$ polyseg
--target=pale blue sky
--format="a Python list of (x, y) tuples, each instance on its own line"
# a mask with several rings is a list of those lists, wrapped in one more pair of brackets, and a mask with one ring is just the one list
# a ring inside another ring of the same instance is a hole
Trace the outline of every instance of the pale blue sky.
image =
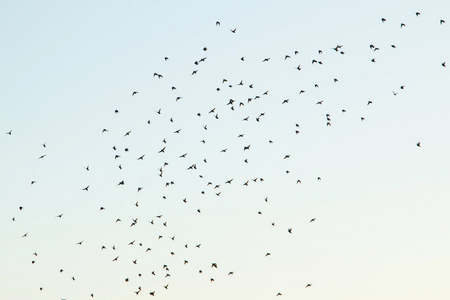
[[(96, 299), (130, 299), (141, 285), (140, 297), (148, 297), (152, 290), (159, 299), (274, 299), (279, 291), (284, 299), (359, 299), (446, 299), (450, 296), (447, 271), (450, 266), (449, 220), (450, 168), (448, 69), (440, 66), (445, 60), (450, 65), (450, 2), (443, 1), (320, 1), (225, 1), (131, 1), (4, 1), (0, 3), (0, 86), (1, 238), (0, 299), (88, 299), (93, 292)], [(344, 56), (330, 49), (343, 44)], [(230, 98), (236, 100), (234, 112), (226, 105)], [(332, 127), (326, 127), (326, 113), (330, 114)], [(168, 161), (161, 179), (158, 169)], [(165, 75), (160, 81), (153, 76), (154, 72)], [(381, 49), (374, 53), (368, 46), (372, 44)], [(128, 227), (135, 217), (139, 220), (135, 227)], [(312, 59), (323, 61), (323, 65), (311, 64)], [(247, 103), (247, 99), (258, 95), (260, 99)], [(163, 271), (162, 264), (169, 264), (170, 272)], [(208, 113), (214, 107), (219, 119)], [(219, 269), (210, 268), (212, 261), (218, 263)], [(197, 170), (185, 170), (196, 162)], [(193, 62), (207, 56), (197, 67)], [(439, 25), (439, 19), (447, 20), (449, 24)], [(259, 123), (254, 120), (264, 111)]]

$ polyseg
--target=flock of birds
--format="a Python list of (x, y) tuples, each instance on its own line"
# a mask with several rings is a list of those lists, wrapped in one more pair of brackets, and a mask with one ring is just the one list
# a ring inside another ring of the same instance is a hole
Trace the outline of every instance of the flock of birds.
[[(209, 188), (213, 192), (207, 195), (220, 197), (222, 193), (221, 188), (225, 185), (236, 185), (247, 186), (252, 183), (263, 183), (265, 178), (259, 177), (250, 178), (242, 182), (236, 182), (236, 178), (230, 178), (221, 182), (215, 182), (202, 174), (198, 174), (197, 170), (201, 170), (201, 165), (210, 163), (207, 152), (204, 159), (186, 164), (185, 172), (197, 172), (197, 176), (202, 180), (201, 194), (206, 194), (205, 188)], [(142, 161), (152, 157), (157, 157), (161, 159), (161, 164), (155, 176), (163, 178), (162, 189), (175, 185), (175, 180), (166, 177), (166, 170), (177, 164), (184, 164), (190, 153), (180, 153), (177, 159), (170, 160), (165, 156), (166, 150), (172, 146), (168, 137), (161, 141), (160, 150), (155, 153), (141, 153), (134, 158), (138, 161)], [(205, 111), (198, 112), (194, 118), (202, 118), (208, 115), (212, 123), (220, 118), (219, 112), (223, 109), (228, 109), (236, 111), (268, 96), (270, 90), (264, 90), (244, 100), (229, 99), (224, 102), (222, 107), (212, 107)], [(145, 294), (156, 297), (162, 291), (170, 289), (170, 279), (171, 275), (169, 263), (161, 261), (162, 273), (155, 270), (150, 271), (152, 276), (162, 276), (168, 281), (165, 285), (150, 289), (146, 287), (138, 286), (129, 290), (136, 295)], [(118, 172), (127, 166), (121, 162), (122, 156), (126, 155), (131, 147), (126, 147), (122, 150), (117, 145), (110, 145), (110, 154), (112, 163), (116, 164)], [(203, 273), (204, 268), (212, 269), (224, 268), (226, 276), (233, 276), (236, 270), (230, 270), (225, 266), (213, 261), (204, 265), (202, 269), (196, 270), (199, 274)], [(141, 223), (141, 219), (136, 217), (129, 221), (119, 216), (110, 216), (111, 223), (126, 223), (131, 229)], [(151, 225), (167, 227), (170, 220), (161, 214), (155, 216), (152, 220), (148, 221)], [(242, 118), (241, 122), (260, 122), (267, 117), (265, 112), (261, 112), (252, 117), (248, 116)], [(117, 249), (123, 246), (142, 247), (142, 252), (152, 252), (152, 247), (144, 247), (143, 243), (133, 239), (126, 245), (119, 245)], [(244, 159), (242, 168), (246, 167), (251, 157), (252, 144), (244, 144), (241, 151), (249, 156)], [(193, 76), (197, 75), (202, 64), (207, 63), (207, 57), (205, 56), (193, 62), (195, 68), (190, 75)], [(219, 98), (221, 90), (233, 87), (231, 80), (224, 78), (216, 88)], [(321, 65), (325, 63), (319, 57), (326, 50), (317, 50), (318, 58), (311, 58), (311, 65)], [(184, 248), (200, 249), (202, 245), (201, 241), (191, 242), (184, 243)], [(341, 55), (345, 55), (344, 45), (331, 46), (329, 51), (333, 51)], [(293, 51), (292, 54), (284, 54), (284, 61), (291, 60), (294, 56), (300, 55), (299, 51)], [(91, 184), (79, 187), (80, 193), (89, 193), (91, 189)], [(111, 263), (115, 263), (123, 258), (118, 252), (110, 258)], [(154, 80), (165, 80), (164, 74), (158, 72), (153, 73)], [(295, 228), (289, 227), (284, 229), (285, 234), (291, 235), (295, 234)], [(83, 247), (86, 243), (82, 240), (73, 242), (73, 247)], [(332, 126), (331, 114), (326, 114), (326, 127)], [(130, 97), (140, 97), (145, 96), (138, 91), (131, 91)], [(169, 239), (175, 242), (176, 234), (170, 237), (158, 235), (157, 239)], [(64, 217), (71, 212), (69, 211), (54, 216), (64, 222)], [(121, 133), (125, 139), (134, 133), (131, 129)], [(109, 128), (103, 128), (98, 132), (102, 135), (111, 134)], [(374, 53), (381, 49), (372, 43), (368, 48)], [(33, 253), (34, 257), (30, 264), (35, 264), (39, 257), (38, 250)], [(116, 251), (116, 245), (109, 247), (98, 245), (103, 250), (109, 250)], [(127, 182), (126, 178), (115, 183), (117, 187), (124, 186)], [(309, 282), (299, 283), (305, 288), (313, 288), (313, 283)], [(294, 132), (296, 136), (300, 134), (300, 124), (295, 124)], [(245, 140), (245, 133), (239, 133), (235, 136), (241, 141)], [(183, 134), (183, 127), (167, 134)], [(285, 160), (290, 158), (292, 154), (282, 154), (280, 159)], [(137, 186), (134, 190), (138, 193), (144, 190), (145, 186)], [(392, 91), (394, 96), (406, 88), (403, 84), (398, 91)], [(313, 223), (318, 221), (315, 216), (311, 216), (307, 222)], [(189, 258), (183, 258), (181, 262), (184, 266), (189, 264)], [(205, 132), (211, 128), (206, 123), (200, 131)], [(274, 291), (273, 296), (282, 296), (284, 291)], [(154, 114), (163, 115), (166, 113), (161, 109), (157, 109)], [(43, 293), (46, 289), (45, 285), (35, 287)], [(48, 155), (44, 154), (36, 158), (40, 160), (46, 160)], [(238, 28), (230, 29), (231, 34), (239, 34)], [(290, 99), (280, 100), (280, 105), (288, 104)], [(85, 172), (92, 172), (89, 164), (84, 166)], [(129, 276), (121, 279), (128, 283), (133, 281)], [(251, 91), (255, 88), (254, 84), (245, 84)], [(261, 59), (262, 64), (270, 61), (271, 57)], [(11, 137), (15, 132), (11, 129), (5, 133)], [(25, 239), (29, 237), (29, 231), (19, 237)], [(209, 277), (207, 280), (214, 284), (217, 278)], [(244, 86), (244, 81), (242, 80), (234, 84), (238, 86)], [(295, 184), (302, 184), (301, 178), (295, 178)], [(138, 265), (137, 259), (132, 259), (129, 264)], [(94, 291), (88, 291), (89, 297), (96, 297)], [(19, 215), (26, 207), (21, 205), (18, 209)], [(183, 101), (183, 97), (177, 96), (174, 102)], [(217, 152), (226, 153), (229, 148), (223, 148)], [(198, 214), (204, 213), (200, 207), (195, 209)], [(298, 71), (304, 70), (300, 64), (295, 67)], [(31, 180), (31, 187), (39, 183), (35, 180)], [(204, 144), (208, 142), (205, 138), (197, 142)], [(16, 216), (11, 216), (11, 222), (17, 222)], [(148, 126), (154, 125), (152, 121), (145, 120)], [(275, 139), (268, 139), (267, 144), (273, 144)], [(188, 203), (187, 196), (181, 200), (184, 204)], [(442, 19), (437, 23), (442, 26), (446, 23)], [(307, 90), (300, 90), (299, 95), (307, 93)], [(51, 146), (43, 143), (42, 147), (46, 149)], [(322, 105), (324, 101), (317, 101), (315, 105)], [(99, 211), (105, 211), (107, 207), (101, 206)], [(208, 48), (202, 47), (203, 52), (207, 54)], [(368, 100), (367, 106), (373, 105), (373, 101)], [(175, 123), (174, 119), (170, 116), (169, 123)], [(401, 23), (398, 27), (403, 28), (408, 25)], [(265, 257), (271, 256), (272, 252), (266, 252)], [(446, 67), (446, 61), (440, 63), (442, 67)], [(313, 180), (321, 181), (323, 179), (319, 176)], [(174, 256), (176, 250), (172, 250), (169, 255)], [(120, 111), (116, 109), (113, 114), (119, 115)], [(334, 78), (334, 83), (338, 84), (339, 78)], [(176, 86), (172, 86), (171, 91), (177, 91)], [(417, 141), (416, 147), (421, 147), (421, 142)], [(420, 17), (421, 13), (416, 11), (415, 16)], [(133, 205), (139, 208), (139, 200)], [(75, 281), (77, 277), (73, 275), (70, 280)], [(388, 22), (385, 18), (381, 18), (382, 23)], [(371, 62), (376, 64), (376, 59), (372, 57)], [(341, 113), (346, 114), (346, 109), (342, 108)], [(240, 57), (241, 61), (245, 62), (246, 57)], [(360, 121), (365, 121), (364, 116), (360, 116)], [(164, 61), (169, 61), (170, 57), (164, 57)], [(215, 26), (222, 26), (218, 20)], [(58, 272), (63, 273), (65, 269), (61, 268)], [(291, 170), (283, 170), (287, 175)], [(276, 226), (276, 222), (272, 222), (270, 226)], [(139, 272), (137, 276), (141, 277), (143, 272)], [(392, 44), (391, 48), (396, 49), (396, 45)], [(263, 200), (268, 203), (268, 196)], [(318, 83), (313, 88), (319, 88)], [(245, 129), (244, 123), (241, 128)], [(259, 210), (258, 215), (263, 213)]]

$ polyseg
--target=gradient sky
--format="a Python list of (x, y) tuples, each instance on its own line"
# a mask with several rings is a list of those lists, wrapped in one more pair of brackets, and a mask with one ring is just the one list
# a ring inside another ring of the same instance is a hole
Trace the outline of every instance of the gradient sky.
[[(0, 299), (91, 299), (132, 299), (141, 285), (140, 297), (148, 298), (152, 290), (159, 299), (272, 299), (282, 292), (280, 299), (390, 300), (449, 299), (450, 161), (448, 71), (440, 63), (450, 63), (450, 1), (321, 1), (187, 1), (4, 1), (0, 3), (0, 104), (0, 183), (0, 234), (1, 240)], [(344, 56), (331, 49), (341, 44)], [(236, 100), (233, 111), (227, 104), (230, 98)], [(165, 161), (164, 177), (157, 176)], [(374, 53), (368, 46), (372, 44), (381, 49)], [(323, 61), (323, 65), (311, 64), (312, 59)], [(156, 72), (164, 75), (163, 80), (152, 76)], [(219, 119), (208, 113), (214, 107)], [(195, 162), (197, 170), (185, 170)], [(137, 225), (129, 228), (133, 219), (138, 218)], [(169, 273), (162, 269), (163, 264), (169, 265)], [(248, 104), (247, 98), (261, 96)], [(326, 127), (328, 113), (332, 127)], [(204, 56), (205, 62), (193, 64)]]

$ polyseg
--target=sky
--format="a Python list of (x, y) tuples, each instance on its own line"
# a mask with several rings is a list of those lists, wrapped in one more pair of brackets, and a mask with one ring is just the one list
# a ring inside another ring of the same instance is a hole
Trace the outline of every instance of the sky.
[[(449, 240), (450, 144), (447, 119), (450, 108), (447, 88), (450, 76), (443, 62), (450, 64), (450, 3), (443, 1), (319, 1), (126, 1), (0, 1), (0, 137), (0, 229), (2, 266), (0, 270), (0, 299), (92, 299), (118, 299), (149, 298), (152, 291), (158, 299), (349, 299), (448, 299)], [(338, 44), (343, 54), (333, 50)]]

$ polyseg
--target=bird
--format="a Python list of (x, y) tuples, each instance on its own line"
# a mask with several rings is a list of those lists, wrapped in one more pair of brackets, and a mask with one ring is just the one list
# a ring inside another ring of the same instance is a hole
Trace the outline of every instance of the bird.
[(421, 142), (419, 142), (415, 145), (417, 145), (417, 147), (421, 147)]

